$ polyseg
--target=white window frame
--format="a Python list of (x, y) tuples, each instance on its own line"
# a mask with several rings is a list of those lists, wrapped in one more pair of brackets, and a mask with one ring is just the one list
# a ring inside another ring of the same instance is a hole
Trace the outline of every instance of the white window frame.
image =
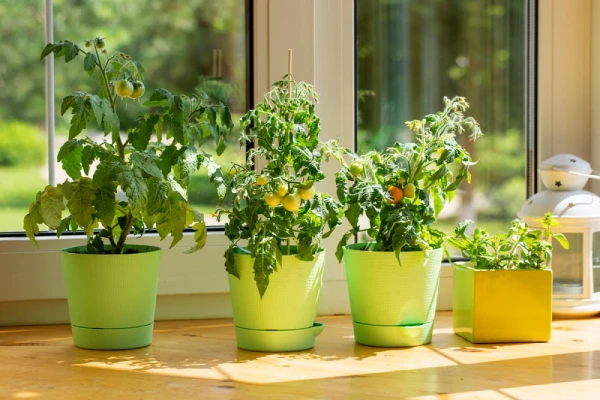
[[(314, 83), (321, 96), (318, 112), (321, 117), (323, 140), (341, 138), (345, 146), (354, 147), (354, 0), (254, 0), (254, 98), (258, 101), (268, 89), (270, 84), (287, 72), (287, 50), (292, 47), (294, 58), (293, 72), (296, 79)], [(598, 169), (600, 161), (600, 95), (600, 74), (591, 71), (600, 72), (600, 4), (587, 0), (538, 0), (538, 44), (537, 161), (543, 160), (553, 154), (569, 152), (588, 160)], [(70, 236), (59, 239), (52, 237), (40, 237), (40, 249), (36, 250), (26, 238), (0, 238), (0, 325), (52, 323), (67, 323), (68, 319), (59, 249), (83, 243), (82, 238)], [(133, 241), (160, 246), (163, 250), (157, 305), (157, 319), (231, 317), (227, 277), (223, 265), (223, 253), (229, 243), (222, 232), (210, 232), (206, 249), (193, 255), (184, 255), (183, 250), (193, 242), (188, 234), (175, 248), (168, 250), (169, 240), (161, 242), (155, 233)], [(327, 265), (319, 314), (346, 314), (350, 312), (343, 265), (334, 258), (335, 246), (343, 228), (326, 241)], [(452, 309), (452, 272), (450, 266), (443, 266), (437, 309)], [(333, 180), (329, 179), (320, 185), (320, 190), (335, 193)], [(334, 163), (324, 166), (330, 178), (336, 168)], [(49, 57), (48, 75), (52, 76), (52, 61)], [(56, 156), (49, 151), (49, 160)]]

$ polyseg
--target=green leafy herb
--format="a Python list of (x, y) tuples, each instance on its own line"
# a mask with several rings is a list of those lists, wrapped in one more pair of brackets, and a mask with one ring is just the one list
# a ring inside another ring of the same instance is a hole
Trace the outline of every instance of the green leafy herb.
[(491, 235), (484, 229), (475, 228), (474, 234), (470, 236), (465, 233), (467, 226), (473, 221), (465, 221), (459, 224), (454, 233), (448, 240), (449, 244), (460, 250), (463, 256), (472, 260), (475, 269), (543, 269), (548, 267), (552, 258), (552, 239), (556, 240), (563, 248), (568, 249), (569, 245), (564, 234), (552, 232), (552, 228), (558, 226), (551, 213), (546, 213), (543, 219), (539, 221), (542, 225), (542, 230), (532, 230), (524, 221), (517, 219), (513, 220), (507, 234), (499, 234)]

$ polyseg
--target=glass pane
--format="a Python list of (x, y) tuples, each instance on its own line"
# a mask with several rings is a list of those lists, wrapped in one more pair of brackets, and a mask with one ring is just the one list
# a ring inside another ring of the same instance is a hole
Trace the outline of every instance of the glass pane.
[(600, 232), (593, 232), (593, 256), (592, 260), (593, 276), (592, 275), (593, 281), (593, 293), (600, 293)]
[(569, 242), (570, 250), (565, 250), (553, 239), (553, 256), (552, 260), (553, 280), (553, 294), (578, 295), (583, 294), (583, 239), (584, 237), (582, 233), (564, 233)]
[[(176, 94), (191, 94), (195, 87), (203, 88), (209, 95), (227, 104), (232, 110), (232, 118), (237, 126), (239, 118), (247, 110), (246, 99), (247, 86), (245, 0), (175, 0), (166, 2), (151, 0), (116, 0), (108, 2), (85, 0), (54, 0), (55, 26), (55, 40), (69, 39), (82, 41), (98, 36), (106, 38), (108, 52), (115, 48), (134, 56), (145, 68), (146, 99), (154, 89), (162, 87)], [(89, 90), (96, 87), (82, 69), (80, 74), (73, 65), (66, 68), (60, 60), (55, 69), (56, 104), (58, 108), (63, 97), (75, 90)], [(208, 225), (217, 225), (216, 220), (210, 216), (217, 203), (216, 192), (206, 176), (206, 170), (193, 175), (190, 190), (190, 201), (195, 207), (204, 212)], [(240, 149), (233, 139), (224, 154), (216, 159), (227, 169), (233, 162), (243, 163), (245, 159), (245, 149)], [(135, 118), (140, 115), (142, 107), (136, 101), (131, 101), (119, 110), (123, 132), (131, 127)], [(57, 147), (67, 140), (69, 116), (57, 118)], [(63, 181), (67, 177), (57, 165), (57, 182)], [(216, 155), (214, 148), (206, 147), (206, 151)]]
[(458, 0), (454, 1), (432, 0), (357, 0), (357, 63), (358, 151), (363, 152), (386, 147), (397, 141), (408, 142), (413, 139), (404, 123), (443, 109), (442, 97), (464, 96), (472, 107), (466, 112), (480, 123), (484, 137), (475, 143), (461, 139), (477, 164), (472, 170), (473, 176), (472, 184), (462, 183), (452, 203), (441, 213), (437, 228), (449, 233), (459, 221), (470, 219), (492, 232), (505, 232), (526, 198), (525, 112), (526, 88), (525, 81), (526, 1), (502, 0)]
[(48, 180), (48, 172), (46, 167), (45, 88), (45, 65), (38, 58), (45, 43), (44, 20), (44, 2), (37, 0), (24, 0), (20, 1), (0, 1), (0, 180), (3, 184), (0, 193), (0, 231), (23, 231), (23, 218), (28, 211), (28, 207), (38, 191), (44, 188)]

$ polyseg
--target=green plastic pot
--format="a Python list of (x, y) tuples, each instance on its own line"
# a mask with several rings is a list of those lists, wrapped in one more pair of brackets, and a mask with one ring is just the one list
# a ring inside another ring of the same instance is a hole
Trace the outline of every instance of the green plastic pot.
[(319, 251), (312, 262), (300, 261), (294, 255), (283, 255), (282, 264), (270, 277), (270, 283), (262, 299), (255, 284), (253, 268), (254, 259), (237, 248), (234, 254), (234, 262), (240, 275), (239, 279), (230, 274), (229, 279), (237, 345), (244, 350), (270, 352), (299, 351), (314, 347), (316, 338), (324, 329), (323, 325), (315, 322), (321, 291), (324, 267), (325, 251)]
[(140, 253), (119, 255), (105, 254), (99, 255), (85, 254), (86, 246), (66, 248), (62, 250), (62, 262), (74, 343), (77, 347), (100, 350), (115, 350), (139, 348), (151, 344), (152, 336), (161, 252), (159, 247), (136, 245), (127, 245), (124, 250), (136, 250)]
[(402, 347), (423, 345), (431, 342), (437, 299), (442, 253), (442, 248), (426, 251), (400, 252), (400, 264), (392, 252), (366, 251), (368, 243), (358, 243), (344, 247), (344, 256), (355, 338), (358, 344), (381, 347)]

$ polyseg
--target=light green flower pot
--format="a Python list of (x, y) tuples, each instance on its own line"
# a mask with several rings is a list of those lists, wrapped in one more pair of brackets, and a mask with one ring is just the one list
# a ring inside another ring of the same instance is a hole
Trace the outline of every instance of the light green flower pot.
[(321, 291), (324, 267), (325, 251), (320, 251), (312, 262), (299, 261), (294, 255), (284, 255), (281, 266), (270, 277), (270, 284), (261, 300), (254, 278), (253, 265), (254, 259), (238, 250), (234, 255), (234, 260), (241, 279), (229, 274), (229, 280), (237, 344), (239, 348), (255, 351), (275, 352), (304, 350), (314, 347), (316, 338), (324, 329), (323, 325), (315, 323)]
[(124, 248), (138, 250), (137, 254), (106, 255), (96, 255), (84, 254), (86, 246), (66, 248), (62, 250), (62, 259), (73, 337), (75, 346), (88, 349), (107, 350), (132, 349), (146, 346), (151, 343), (153, 327), (161, 252), (159, 247), (130, 245)]
[(357, 343), (371, 346), (388, 347), (401, 347), (423, 345), (431, 342), (437, 299), (442, 253), (442, 248), (428, 251), (401, 252), (401, 265), (392, 252), (365, 251), (366, 243), (358, 243), (344, 247), (344, 255), (355, 338)]

